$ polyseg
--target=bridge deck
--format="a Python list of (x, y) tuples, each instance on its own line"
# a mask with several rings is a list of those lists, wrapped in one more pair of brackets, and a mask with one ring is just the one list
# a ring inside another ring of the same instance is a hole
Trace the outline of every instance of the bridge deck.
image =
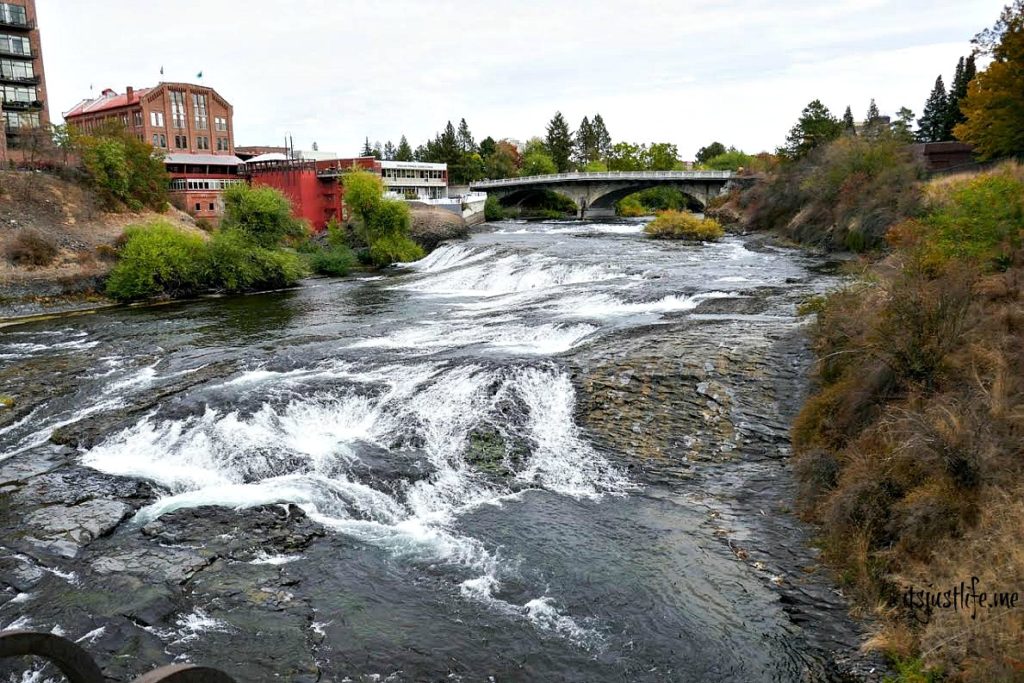
[(470, 189), (482, 189), (547, 184), (557, 184), (577, 182), (628, 180), (726, 180), (736, 175), (730, 171), (611, 171), (609, 172), (582, 172), (564, 173), (470, 182)]

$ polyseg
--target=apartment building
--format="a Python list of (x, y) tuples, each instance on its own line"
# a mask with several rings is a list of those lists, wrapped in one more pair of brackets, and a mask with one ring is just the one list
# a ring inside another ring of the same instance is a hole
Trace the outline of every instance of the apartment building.
[(0, 138), (0, 161), (6, 162), (11, 156), (8, 149), (17, 149), (28, 133), (50, 123), (47, 105), (45, 78), (39, 28), (37, 22), (35, 0), (8, 0), (0, 3), (0, 85), (2, 89), (2, 106), (4, 124)]
[(64, 114), (65, 120), (88, 133), (111, 121), (118, 123), (165, 155), (164, 160), (172, 179), (170, 190), (172, 203), (195, 216), (216, 222), (223, 214), (221, 194), (226, 187), (244, 180), (238, 175), (242, 160), (235, 156), (232, 106), (212, 88), (190, 83), (161, 83), (154, 87), (137, 89), (128, 87), (123, 95), (109, 89), (103, 91), (100, 97), (83, 101)]

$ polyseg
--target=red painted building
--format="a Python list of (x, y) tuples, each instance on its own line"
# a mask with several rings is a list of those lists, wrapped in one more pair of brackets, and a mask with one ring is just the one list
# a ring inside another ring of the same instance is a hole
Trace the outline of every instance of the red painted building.
[(343, 221), (349, 218), (343, 202), (344, 189), (340, 179), (342, 172), (354, 166), (373, 171), (380, 162), (371, 157), (322, 161), (294, 160), (267, 161), (247, 163), (243, 169), (253, 187), (266, 186), (278, 189), (291, 200), (295, 217), (306, 220), (315, 230), (322, 231), (332, 219)]

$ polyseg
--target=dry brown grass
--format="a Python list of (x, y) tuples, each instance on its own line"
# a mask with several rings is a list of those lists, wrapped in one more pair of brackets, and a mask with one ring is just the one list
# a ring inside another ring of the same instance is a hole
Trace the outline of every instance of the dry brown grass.
[(5, 249), (6, 255), (10, 262), (18, 266), (31, 267), (46, 266), (53, 262), (57, 256), (58, 250), (57, 246), (53, 240), (40, 232), (30, 229), (21, 229), (12, 238), (8, 240)]

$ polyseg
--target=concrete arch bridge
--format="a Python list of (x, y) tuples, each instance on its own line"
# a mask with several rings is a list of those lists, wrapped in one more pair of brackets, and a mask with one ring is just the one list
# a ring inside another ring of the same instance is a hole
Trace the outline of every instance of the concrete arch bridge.
[(721, 193), (734, 174), (730, 171), (614, 171), (610, 172), (592, 172), (564, 173), (472, 182), (469, 187), (473, 191), (481, 191), (497, 197), (504, 207), (519, 206), (533, 195), (545, 190), (553, 191), (568, 197), (576, 203), (578, 218), (592, 218), (613, 216), (615, 203), (633, 193), (650, 188), (664, 186), (677, 188), (703, 208), (713, 198)]

